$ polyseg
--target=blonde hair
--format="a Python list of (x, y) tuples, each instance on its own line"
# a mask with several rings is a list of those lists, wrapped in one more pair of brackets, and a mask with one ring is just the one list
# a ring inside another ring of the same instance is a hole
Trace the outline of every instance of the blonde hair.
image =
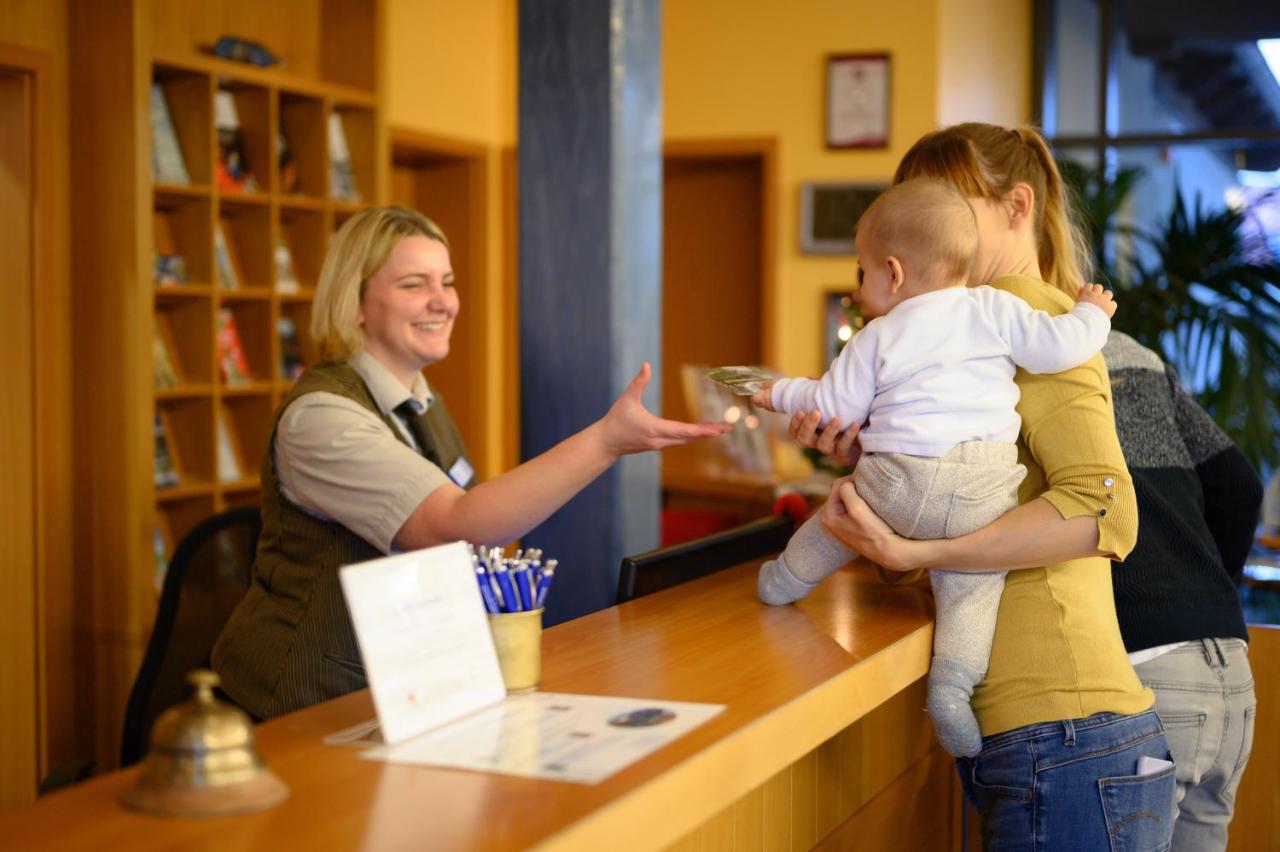
[(895, 184), (918, 176), (946, 179), (967, 197), (1001, 200), (1019, 181), (1030, 186), (1035, 194), (1034, 229), (1039, 264), (1045, 281), (1073, 298), (1091, 268), (1091, 255), (1065, 185), (1047, 144), (1037, 129), (1030, 126), (1008, 129), (984, 123), (963, 123), (929, 133), (916, 142), (901, 161), (894, 178)]
[(939, 179), (919, 178), (897, 184), (884, 191), (867, 209), (858, 222), (857, 231), (869, 241), (879, 255), (899, 257), (911, 271), (947, 284), (968, 282), (978, 244), (977, 224), (973, 211), (965, 199), (953, 185)]
[(339, 362), (345, 360), (364, 344), (358, 320), (360, 303), (367, 280), (384, 265), (397, 244), (407, 236), (421, 235), (449, 245), (445, 234), (435, 223), (417, 211), (399, 206), (385, 206), (360, 211), (343, 224), (331, 240), (320, 274), (312, 309), (311, 334), (322, 362)]

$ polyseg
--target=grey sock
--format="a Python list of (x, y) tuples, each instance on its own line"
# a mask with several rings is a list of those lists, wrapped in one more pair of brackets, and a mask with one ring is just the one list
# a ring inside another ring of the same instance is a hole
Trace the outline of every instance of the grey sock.
[(817, 583), (808, 583), (799, 579), (788, 569), (784, 553), (774, 560), (769, 560), (762, 565), (758, 577), (758, 596), (765, 603), (776, 606), (788, 604), (806, 596), (815, 587)]
[(970, 705), (973, 690), (985, 675), (962, 663), (947, 658), (933, 657), (928, 679), (927, 709), (932, 718), (939, 741), (947, 752), (956, 757), (972, 757), (980, 753), (982, 742), (980, 728)]

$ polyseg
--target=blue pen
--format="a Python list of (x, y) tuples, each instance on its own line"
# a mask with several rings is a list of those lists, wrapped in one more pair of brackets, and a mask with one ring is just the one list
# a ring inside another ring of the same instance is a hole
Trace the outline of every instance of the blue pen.
[(503, 598), (503, 612), (511, 613), (521, 611), (520, 602), (513, 585), (507, 567), (502, 561), (498, 561), (492, 569)]
[[(495, 608), (490, 610), (496, 614), (502, 612), (502, 601), (501, 592), (486, 564), (483, 560), (483, 555), (473, 553), (471, 559), (477, 573), (478, 582), (487, 587), (489, 594), (485, 601), (488, 606), (488, 598), (492, 598)], [(482, 598), (485, 592), (482, 588)]]
[(477, 565), (475, 568), (480, 593), (486, 609), (489, 613), (496, 614), (501, 611), (495, 598), (487, 575), (481, 567)]
[(512, 572), (512, 576), (518, 592), (521, 603), (521, 610), (531, 612), (534, 608), (534, 589), (530, 570), (527, 563), (520, 561)]
[(547, 564), (542, 570), (538, 579), (535, 597), (535, 608), (540, 608), (544, 606), (545, 599), (554, 577), (555, 570), (557, 565), (557, 560), (549, 560)]

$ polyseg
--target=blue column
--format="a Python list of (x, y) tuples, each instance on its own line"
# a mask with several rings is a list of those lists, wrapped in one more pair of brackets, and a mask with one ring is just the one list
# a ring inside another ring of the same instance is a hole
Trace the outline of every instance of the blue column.
[[(528, 459), (601, 417), (646, 359), (652, 364), (654, 379), (644, 399), (652, 411), (660, 407), (661, 343), (661, 0), (521, 0), (519, 8), (519, 209), (522, 456)], [(659, 473), (656, 453), (626, 458), (524, 540), (561, 561), (561, 573), (548, 601), (547, 624), (554, 624), (613, 604), (619, 559), (657, 546), (659, 523)]]

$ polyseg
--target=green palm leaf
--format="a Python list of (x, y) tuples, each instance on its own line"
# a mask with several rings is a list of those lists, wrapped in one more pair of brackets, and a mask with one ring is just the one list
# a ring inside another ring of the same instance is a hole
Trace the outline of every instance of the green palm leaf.
[[(1280, 264), (1250, 261), (1243, 235), (1244, 211), (1206, 209), (1199, 196), (1191, 203), (1178, 191), (1167, 218), (1151, 233), (1116, 225), (1116, 217), (1142, 175), (1137, 169), (1124, 170), (1111, 182), (1076, 164), (1063, 164), (1064, 177), (1077, 189), (1078, 211), (1089, 232), (1101, 276), (1111, 282), (1120, 306), (1113, 325), (1156, 351), (1175, 367), (1185, 385), (1240, 447), (1255, 466), (1275, 466), (1280, 458)], [(1108, 235), (1130, 237), (1127, 253), (1113, 252), (1110, 259), (1103, 250)]]

